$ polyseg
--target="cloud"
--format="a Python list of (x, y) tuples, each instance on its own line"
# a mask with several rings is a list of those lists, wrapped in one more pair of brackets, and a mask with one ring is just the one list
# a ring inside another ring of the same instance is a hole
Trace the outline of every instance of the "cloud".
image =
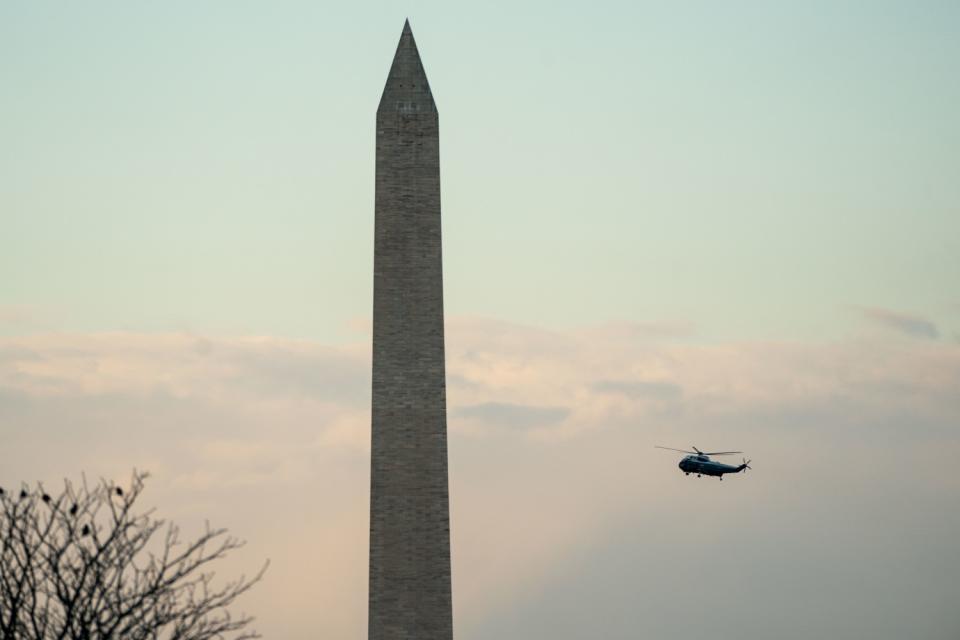
[[(657, 611), (676, 613), (681, 601), (701, 617), (743, 623), (744, 638), (775, 637), (777, 619), (814, 638), (851, 625), (878, 600), (887, 603), (875, 625), (898, 629), (899, 620), (944, 618), (935, 594), (949, 592), (960, 563), (951, 552), (960, 530), (960, 518), (941, 506), (960, 501), (960, 482), (951, 471), (960, 440), (956, 420), (960, 412), (960, 345), (948, 341), (863, 339), (836, 343), (745, 342), (713, 344), (641, 339), (617, 326), (558, 331), (477, 318), (449, 318), (447, 324), (448, 418), (455, 606), (458, 637), (579, 637), (602, 620), (607, 638), (686, 636)], [(221, 571), (225, 578), (273, 559), (268, 579), (242, 602), (265, 634), (292, 639), (363, 635), (369, 476), (369, 343), (330, 345), (278, 338), (115, 333), (35, 335), (0, 339), (0, 485), (40, 479), (53, 486), (65, 476), (126, 478), (133, 466), (153, 472), (146, 497), (160, 516), (198, 530), (206, 519), (250, 541)], [(656, 450), (653, 445), (743, 450), (753, 459), (751, 475), (711, 483), (678, 474), (673, 453)], [(706, 574), (723, 577), (731, 595), (679, 579)], [(809, 602), (822, 613), (808, 630), (798, 602)], [(851, 589), (850, 575), (872, 575), (870, 589)], [(751, 617), (744, 603), (761, 603), (770, 616)], [(851, 613), (831, 609), (841, 599)], [(879, 571), (894, 558), (897, 571)]]
[(9, 362), (13, 362), (33, 360), (40, 360), (41, 358), (38, 354), (28, 349), (16, 345), (0, 346), (0, 363)]
[(18, 325), (27, 323), (36, 317), (36, 309), (26, 305), (11, 305), (0, 305), (0, 323)]
[(475, 420), (486, 425), (505, 428), (531, 429), (541, 427), (549, 427), (561, 422), (570, 415), (570, 410), (564, 407), (556, 406), (536, 406), (498, 402), (486, 402), (480, 404), (470, 405), (457, 408), (454, 412), (455, 417), (470, 420)]
[(932, 321), (919, 316), (878, 308), (867, 308), (862, 310), (863, 315), (871, 321), (882, 326), (913, 337), (932, 339), (937, 339), (940, 335), (938, 328)]
[(658, 381), (612, 380), (600, 380), (592, 385), (593, 390), (602, 393), (620, 394), (633, 398), (676, 399), (682, 397), (682, 388), (675, 383)]
[(608, 337), (614, 337), (620, 340), (644, 340), (648, 341), (690, 338), (696, 333), (696, 326), (688, 321), (677, 321), (673, 322), (661, 321), (659, 322), (631, 322), (611, 323), (585, 328), (581, 330), (584, 334)]
[(236, 367), (236, 383), (263, 390), (263, 386), (269, 386), (275, 393), (299, 395), (303, 397), (365, 407), (369, 404), (370, 368), (360, 354), (348, 349), (325, 348), (309, 344), (263, 343), (256, 348), (232, 349), (227, 357)]

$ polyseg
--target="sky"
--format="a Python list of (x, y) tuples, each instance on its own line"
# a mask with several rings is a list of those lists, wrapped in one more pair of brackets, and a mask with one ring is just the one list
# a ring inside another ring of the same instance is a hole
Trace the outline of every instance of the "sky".
[[(431, 2), (12, 2), (0, 9), (0, 486), (86, 476), (124, 479), (134, 467), (152, 473), (143, 499), (188, 531), (208, 520), (249, 541), (222, 573), (252, 572), (270, 557), (268, 576), (241, 603), (267, 638), (356, 638), (365, 636), (373, 222), (374, 114), (404, 19), (410, 19), (440, 113), (455, 633), (458, 638), (701, 638), (706, 627), (713, 638), (957, 638), (957, 589), (960, 483), (952, 468), (960, 452), (960, 152), (960, 6), (950, 2), (595, 2), (579, 6), (542, 2), (466, 4)], [(673, 454), (652, 446), (744, 451), (754, 470), (722, 481), (684, 477)]]

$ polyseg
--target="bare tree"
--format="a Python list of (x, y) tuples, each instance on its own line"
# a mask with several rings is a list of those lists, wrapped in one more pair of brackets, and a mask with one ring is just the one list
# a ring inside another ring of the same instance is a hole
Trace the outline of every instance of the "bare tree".
[(266, 564), (256, 575), (215, 586), (210, 564), (245, 544), (222, 529), (211, 529), (208, 523), (203, 533), (193, 541), (182, 541), (177, 526), (153, 518), (153, 510), (138, 515), (133, 508), (142, 491), (146, 474), (134, 472), (129, 489), (103, 481), (91, 488), (86, 481), (76, 488), (68, 480), (59, 496), (47, 495), (42, 485), (11, 492), (0, 488), (0, 639), (33, 640), (160, 640), (248, 639), (261, 637), (248, 629), (251, 616), (232, 617), (227, 607), (262, 577)]

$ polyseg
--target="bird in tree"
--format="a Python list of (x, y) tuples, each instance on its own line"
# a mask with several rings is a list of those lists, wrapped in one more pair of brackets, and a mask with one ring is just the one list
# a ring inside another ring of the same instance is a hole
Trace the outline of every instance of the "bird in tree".
[(89, 535), (90, 531), (90, 526), (86, 524), (82, 526), (81, 532), (81, 536), (85, 536)]
[(28, 494), (27, 494), (26, 490), (21, 489), (19, 496), (21, 500), (22, 499), (26, 498)]
[(42, 501), (45, 503), (49, 504), (51, 500), (51, 496), (45, 493), (43, 493), (42, 497)]
[(123, 492), (121, 488), (119, 486), (115, 488), (115, 492), (117, 496), (123, 496)]
[(4, 489), (1, 486), (0, 488), (0, 496), (3, 496), (5, 493)]
[(78, 504), (74, 503), (71, 507), (69, 511), (69, 512), (71, 516), (75, 516), (78, 510)]

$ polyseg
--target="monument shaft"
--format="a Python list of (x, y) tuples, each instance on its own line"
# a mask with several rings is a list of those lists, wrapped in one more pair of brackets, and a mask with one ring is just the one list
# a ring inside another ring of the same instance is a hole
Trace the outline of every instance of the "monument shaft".
[(451, 572), (450, 561), (439, 162), (438, 114), (408, 22), (403, 31), (376, 116), (376, 166), (371, 488), (369, 579), (369, 640), (451, 640), (452, 634)]

